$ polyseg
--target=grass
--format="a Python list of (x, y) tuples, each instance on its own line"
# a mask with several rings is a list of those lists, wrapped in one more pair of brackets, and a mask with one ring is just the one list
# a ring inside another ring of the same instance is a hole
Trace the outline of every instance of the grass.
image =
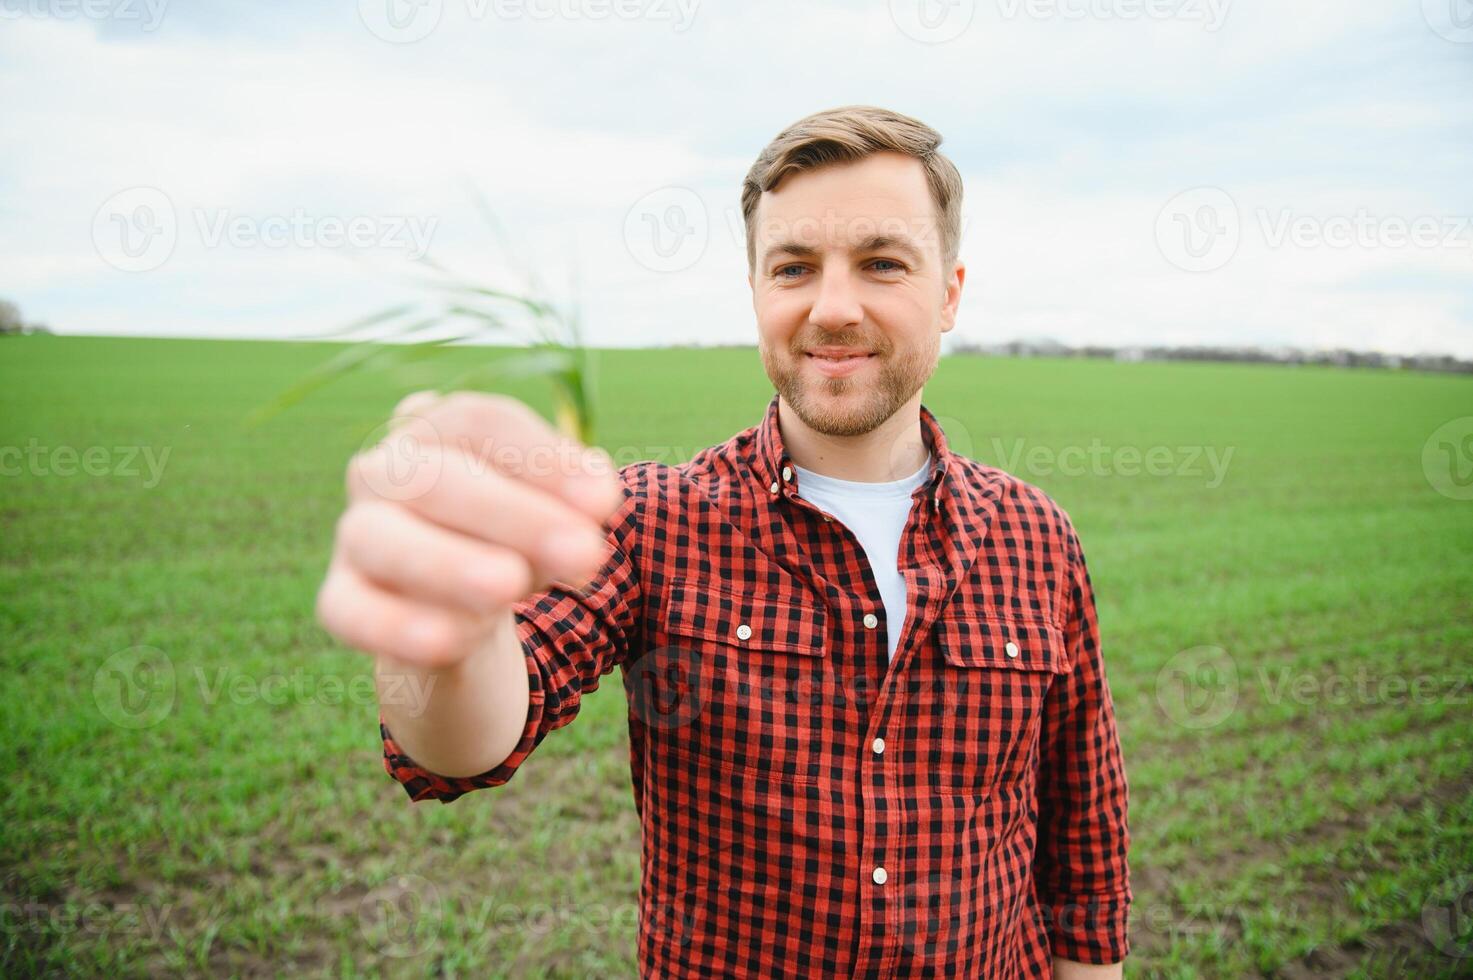
[[(625, 704), (615, 675), (507, 786), (446, 805), (412, 803), (382, 771), (367, 658), (337, 648), (312, 620), (312, 605), (342, 502), (342, 466), (403, 394), (369, 375), (348, 377), (258, 430), (239, 419), (333, 353), (327, 345), (29, 337), (0, 342), (0, 444), (31, 455), (0, 457), (0, 625), (5, 729), (0, 974), (270, 973), (633, 976), (639, 837), (628, 779)], [(1423, 917), (1473, 870), (1473, 504), (1434, 493), (1422, 468), (1422, 445), (1440, 424), (1473, 413), (1468, 379), (1391, 372), (1228, 365), (948, 358), (925, 390), (955, 449), (997, 465), (1006, 457), (1071, 512), (1089, 556), (1131, 788), (1135, 908), (1128, 976), (1468, 976), (1473, 964), (1436, 949)], [(758, 421), (771, 391), (753, 350), (596, 351), (600, 437), (617, 461), (680, 461)], [(1217, 674), (1174, 674), (1179, 653), (1202, 646)], [(551, 413), (545, 382), (513, 378), (506, 389)], [(1199, 679), (1230, 702), (1182, 699), (1181, 676)], [(95, 471), (56, 475), (71, 446)], [(1446, 947), (1473, 945), (1466, 916)], [(1132, 472), (1156, 446), (1156, 473)], [(1206, 450), (1228, 463), (1215, 483)]]

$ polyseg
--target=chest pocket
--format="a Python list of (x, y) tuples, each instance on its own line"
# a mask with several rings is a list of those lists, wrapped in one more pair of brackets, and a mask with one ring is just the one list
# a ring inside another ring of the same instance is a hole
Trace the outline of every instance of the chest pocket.
[(1036, 762), (1039, 737), (1047, 695), (1054, 680), (1071, 669), (1062, 629), (1039, 619), (963, 615), (944, 617), (933, 626), (933, 636), (940, 650), (937, 682), (941, 697), (934, 700), (923, 727), (929, 743), (923, 747), (934, 787), (939, 791), (983, 795), (1011, 789), (1028, 776)]
[(664, 594), (656, 649), (648, 653), (683, 665), (694, 703), (686, 706), (679, 723), (653, 733), (667, 752), (689, 756), (732, 772), (800, 782), (815, 782), (822, 772), (826, 719), (833, 713), (825, 707), (826, 608), (814, 600), (753, 594), (737, 596), (703, 582), (676, 583)]

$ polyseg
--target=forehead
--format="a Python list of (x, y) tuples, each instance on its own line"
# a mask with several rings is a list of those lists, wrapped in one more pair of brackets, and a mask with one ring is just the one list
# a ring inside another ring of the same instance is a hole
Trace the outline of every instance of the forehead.
[(852, 163), (837, 164), (788, 176), (775, 190), (762, 193), (755, 215), (754, 239), (759, 257), (769, 247), (790, 242), (817, 248), (847, 249), (860, 242), (881, 235), (907, 238), (923, 249), (939, 243), (935, 208), (921, 161), (903, 154), (883, 151)]

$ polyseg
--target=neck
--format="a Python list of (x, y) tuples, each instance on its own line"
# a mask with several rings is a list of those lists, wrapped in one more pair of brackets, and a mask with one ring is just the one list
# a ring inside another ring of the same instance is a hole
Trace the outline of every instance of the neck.
[(853, 436), (832, 436), (811, 429), (779, 395), (778, 424), (784, 446), (791, 459), (799, 466), (822, 475), (849, 481), (878, 483), (889, 482), (911, 475), (924, 465), (930, 451), (925, 441), (920, 421), (920, 391), (877, 428), (869, 432)]

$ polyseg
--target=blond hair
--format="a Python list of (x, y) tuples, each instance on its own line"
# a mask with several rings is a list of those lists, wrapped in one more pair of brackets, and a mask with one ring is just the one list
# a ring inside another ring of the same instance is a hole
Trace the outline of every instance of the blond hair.
[(909, 155), (922, 163), (939, 222), (940, 248), (944, 266), (956, 260), (959, 248), (963, 187), (960, 173), (952, 161), (938, 151), (943, 138), (936, 130), (913, 118), (880, 107), (856, 105), (820, 111), (791, 124), (763, 148), (744, 179), (741, 200), (746, 233), (749, 268), (755, 268), (756, 253), (754, 220), (762, 192), (775, 190), (787, 176), (835, 164), (855, 162), (877, 152), (892, 151)]

